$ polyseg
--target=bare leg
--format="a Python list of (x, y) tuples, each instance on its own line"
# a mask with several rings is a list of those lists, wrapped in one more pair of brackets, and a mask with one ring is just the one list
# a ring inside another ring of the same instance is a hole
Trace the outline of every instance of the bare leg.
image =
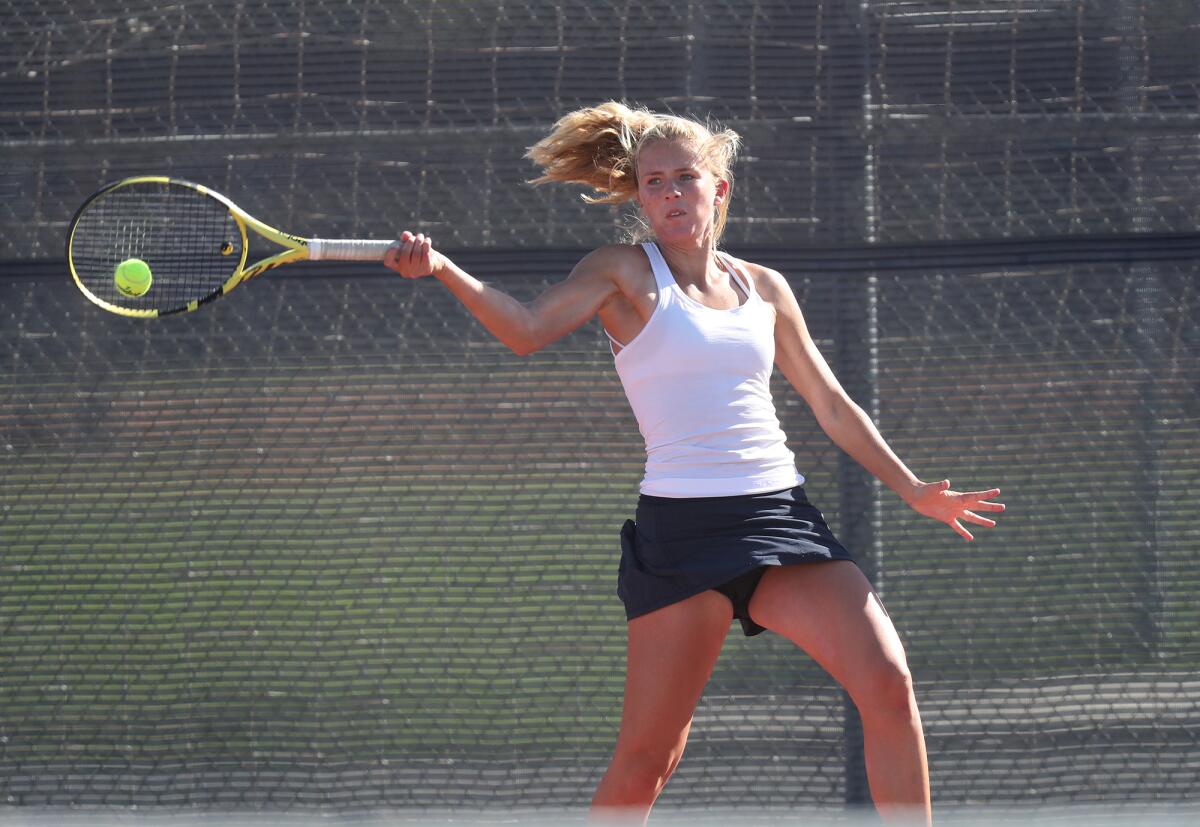
[(790, 639), (830, 673), (848, 691), (862, 717), (868, 779), (874, 803), (885, 820), (906, 823), (930, 824), (932, 819), (928, 764), (922, 727), (903, 646), (884, 607), (859, 568), (849, 561), (832, 561), (772, 569), (765, 574), (748, 608), (757, 623)]
[(589, 820), (591, 824), (645, 824), (651, 808), (682, 756), (695, 707), (715, 665), (732, 618), (732, 608), (727, 598), (712, 590), (632, 620), (628, 625), (627, 672), (623, 714), (613, 758), (594, 795)]

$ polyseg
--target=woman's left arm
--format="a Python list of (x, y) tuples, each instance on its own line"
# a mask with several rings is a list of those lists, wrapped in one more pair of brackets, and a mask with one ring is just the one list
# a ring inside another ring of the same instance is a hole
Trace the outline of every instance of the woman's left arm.
[(766, 268), (752, 266), (761, 295), (773, 306), (775, 313), (775, 362), (789, 382), (807, 402), (821, 427), (834, 443), (895, 492), (915, 511), (945, 523), (967, 540), (975, 539), (960, 521), (992, 528), (996, 522), (980, 515), (976, 511), (1001, 512), (1005, 505), (986, 500), (1000, 493), (998, 489), (969, 492), (951, 491), (949, 479), (931, 483), (922, 482), (893, 452), (868, 416), (846, 393), (812, 340), (794, 293), (782, 275)]

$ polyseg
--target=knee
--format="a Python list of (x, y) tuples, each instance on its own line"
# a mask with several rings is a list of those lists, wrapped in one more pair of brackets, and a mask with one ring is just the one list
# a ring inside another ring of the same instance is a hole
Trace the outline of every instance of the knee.
[(905, 663), (886, 662), (875, 669), (861, 681), (852, 695), (863, 719), (912, 720), (918, 716), (911, 672)]
[(611, 783), (623, 791), (623, 797), (630, 801), (652, 801), (658, 796), (678, 765), (682, 753), (675, 750), (664, 750), (653, 748), (633, 748), (618, 752), (614, 757), (609, 773)]

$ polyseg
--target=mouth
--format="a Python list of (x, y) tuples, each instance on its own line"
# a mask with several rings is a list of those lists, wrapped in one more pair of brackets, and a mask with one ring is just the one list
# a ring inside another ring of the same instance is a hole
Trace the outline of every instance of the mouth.
[(671, 218), (682, 216), (686, 213), (682, 210), (674, 209), (667, 212), (666, 217)]

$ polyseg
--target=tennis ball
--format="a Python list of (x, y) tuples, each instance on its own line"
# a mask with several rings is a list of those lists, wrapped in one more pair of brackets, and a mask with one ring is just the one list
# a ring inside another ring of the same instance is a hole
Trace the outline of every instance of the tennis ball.
[(114, 278), (117, 289), (124, 295), (130, 297), (136, 297), (144, 295), (150, 288), (152, 281), (151, 271), (149, 267), (142, 259), (131, 258), (123, 261), (116, 267)]

